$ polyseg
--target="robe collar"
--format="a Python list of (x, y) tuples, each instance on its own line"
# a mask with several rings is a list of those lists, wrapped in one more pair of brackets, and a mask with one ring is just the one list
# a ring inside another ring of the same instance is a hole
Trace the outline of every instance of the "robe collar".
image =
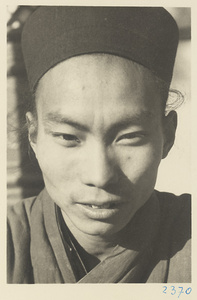
[[(144, 206), (138, 210), (126, 228), (122, 232), (122, 241), (116, 246), (108, 257), (102, 261), (80, 280), (77, 283), (105, 283), (128, 282), (143, 282), (143, 277), (146, 272), (148, 262), (152, 254), (152, 246), (156, 237), (158, 232), (160, 216), (159, 204), (155, 191), (151, 196)], [(60, 233), (60, 229), (58, 225), (55, 205), (45, 188), (38, 197), (42, 207), (43, 219), (46, 232), (50, 245), (63, 279), (64, 283), (72, 283), (76, 282), (75, 276), (69, 258), (68, 252), (65, 251), (65, 246)]]

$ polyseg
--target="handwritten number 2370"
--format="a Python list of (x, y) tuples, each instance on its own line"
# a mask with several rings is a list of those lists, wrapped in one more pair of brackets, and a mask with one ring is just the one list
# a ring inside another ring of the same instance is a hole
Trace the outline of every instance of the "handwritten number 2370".
[(177, 288), (174, 286), (169, 286), (171, 287), (163, 286), (163, 293), (166, 294), (169, 292), (172, 296), (173, 295), (177, 294), (178, 298), (182, 295), (180, 294), (184, 294), (188, 295), (192, 292), (192, 288), (190, 287), (185, 290), (184, 289), (183, 287), (178, 287), (178, 291)]

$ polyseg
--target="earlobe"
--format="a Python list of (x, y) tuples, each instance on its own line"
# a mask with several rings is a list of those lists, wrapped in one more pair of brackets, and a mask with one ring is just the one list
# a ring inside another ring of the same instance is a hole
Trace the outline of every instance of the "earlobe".
[(37, 122), (31, 112), (27, 112), (26, 115), (26, 120), (28, 128), (28, 136), (29, 142), (36, 156), (36, 144), (37, 128)]
[(165, 118), (164, 123), (164, 137), (163, 154), (162, 159), (164, 159), (168, 154), (174, 143), (176, 131), (177, 125), (177, 114), (175, 111), (171, 111)]

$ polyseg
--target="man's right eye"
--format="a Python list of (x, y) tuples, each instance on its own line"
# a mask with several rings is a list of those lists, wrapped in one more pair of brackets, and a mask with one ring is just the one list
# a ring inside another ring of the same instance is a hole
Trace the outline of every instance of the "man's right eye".
[(80, 141), (75, 135), (60, 133), (53, 133), (52, 135), (59, 140), (61, 144), (66, 146), (67, 147), (74, 147), (79, 145)]

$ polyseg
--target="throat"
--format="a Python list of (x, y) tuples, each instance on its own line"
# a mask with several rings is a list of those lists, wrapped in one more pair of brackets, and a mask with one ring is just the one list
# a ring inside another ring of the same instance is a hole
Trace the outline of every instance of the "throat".
[(76, 243), (77, 250), (81, 253), (88, 257), (89, 256), (90, 261), (94, 264), (104, 260), (107, 256), (108, 257), (111, 252), (115, 247), (117, 245), (113, 240), (109, 240), (102, 237), (98, 235), (94, 235), (84, 234), (83, 232), (79, 232), (67, 216), (62, 210), (61, 213), (64, 223), (68, 229), (72, 237), (73, 240), (74, 238), (74, 243)]

